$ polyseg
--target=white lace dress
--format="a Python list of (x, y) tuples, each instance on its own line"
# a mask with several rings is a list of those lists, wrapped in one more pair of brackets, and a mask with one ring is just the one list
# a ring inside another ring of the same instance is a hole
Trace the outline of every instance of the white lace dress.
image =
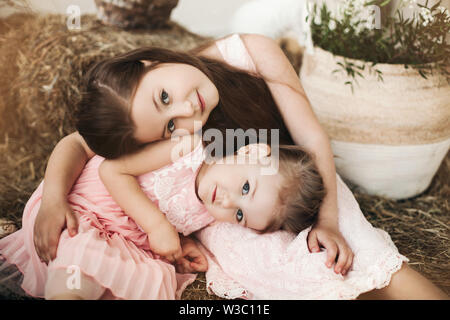
[[(365, 218), (357, 202), (352, 193), (337, 174), (338, 214), (340, 231), (355, 254), (352, 269), (344, 276), (335, 274), (333, 270), (326, 267), (326, 251), (310, 254), (307, 244), (307, 237), (310, 227), (296, 236), (284, 231), (261, 235), (240, 226), (226, 223), (213, 223), (195, 234), (204, 246), (204, 251), (208, 258), (209, 268), (206, 274), (208, 292), (226, 298), (263, 299), (353, 299), (365, 292), (388, 285), (392, 276), (408, 259), (399, 253), (388, 234), (384, 231), (373, 227)], [(239, 35), (235, 34), (218, 42), (217, 46), (226, 61), (231, 64), (246, 70), (255, 71), (254, 64)]]

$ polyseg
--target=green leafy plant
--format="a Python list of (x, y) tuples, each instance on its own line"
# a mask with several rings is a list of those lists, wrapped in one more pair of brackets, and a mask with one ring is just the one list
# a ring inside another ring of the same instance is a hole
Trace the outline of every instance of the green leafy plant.
[[(423, 5), (417, 4), (416, 0), (400, 0), (399, 4), (392, 15), (384, 19), (383, 25), (377, 28), (374, 22), (374, 14), (369, 12), (378, 3), (378, 8), (386, 6), (392, 0), (378, 1), (352, 0), (344, 0), (337, 11), (332, 12), (325, 2), (320, 5), (316, 3), (311, 7), (307, 20), (309, 22), (312, 41), (317, 46), (336, 55), (344, 57), (344, 62), (337, 62), (337, 69), (332, 72), (345, 72), (351, 79), (344, 84), (350, 85), (352, 89), (358, 77), (365, 78), (361, 72), (366, 68), (382, 82), (382, 72), (375, 67), (378, 63), (402, 64), (407, 68), (415, 68), (424, 79), (436, 72), (444, 76), (446, 81), (450, 83), (450, 46), (446, 40), (450, 32), (450, 15), (448, 10), (442, 6), (440, 0), (433, 5), (429, 5), (429, 0)], [(402, 10), (407, 4), (410, 9), (415, 9), (411, 17), (405, 18)], [(347, 58), (362, 60), (366, 63), (359, 64), (348, 60)]]

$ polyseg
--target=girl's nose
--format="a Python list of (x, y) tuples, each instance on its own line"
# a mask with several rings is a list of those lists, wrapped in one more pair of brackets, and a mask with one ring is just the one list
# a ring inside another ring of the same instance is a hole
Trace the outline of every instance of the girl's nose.
[(229, 196), (225, 194), (223, 197), (223, 198), (221, 203), (223, 208), (228, 209), (233, 207), (234, 205), (233, 201), (232, 200)]
[(190, 117), (194, 115), (195, 111), (193, 104), (188, 100), (187, 100), (183, 102), (180, 102), (177, 106), (176, 110), (180, 117)]

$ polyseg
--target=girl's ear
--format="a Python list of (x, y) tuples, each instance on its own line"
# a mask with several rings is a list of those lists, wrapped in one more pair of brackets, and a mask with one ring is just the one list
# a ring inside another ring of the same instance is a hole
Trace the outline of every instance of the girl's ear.
[(237, 154), (240, 155), (249, 155), (253, 157), (260, 158), (266, 157), (270, 155), (271, 151), (271, 149), (269, 145), (264, 143), (253, 143), (255, 144), (251, 144), (244, 146), (243, 146), (238, 150)]
[(144, 64), (145, 67), (152, 65), (153, 62), (148, 60), (140, 60), (140, 62)]

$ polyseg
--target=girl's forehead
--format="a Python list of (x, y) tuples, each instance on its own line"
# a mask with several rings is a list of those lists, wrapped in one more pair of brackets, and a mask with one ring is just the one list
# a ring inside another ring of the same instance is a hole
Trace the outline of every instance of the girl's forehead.
[(158, 63), (158, 64), (151, 66), (151, 67), (146, 74), (147, 75), (151, 75), (155, 73), (159, 73), (162, 72), (170, 66), (169, 64), (165, 63)]
[[(191, 72), (190, 67), (195, 68), (189, 65), (178, 63), (159, 63), (147, 71), (143, 79), (147, 83), (152, 83), (156, 84), (162, 82), (160, 81), (169, 80), (174, 78), (178, 78), (181, 76), (185, 76)], [(167, 78), (164, 76), (168, 76)]]
[(257, 158), (255, 157), (244, 156), (232, 155), (221, 159), (216, 163), (221, 164), (226, 164), (230, 168), (237, 169), (239, 168), (245, 171), (251, 170), (257, 174), (264, 175), (274, 175), (278, 174), (279, 163), (277, 158), (269, 156)]
[[(162, 63), (151, 67), (151, 69), (147, 71), (141, 80), (139, 86), (143, 85), (148, 86), (156, 86), (162, 81), (164, 81), (164, 75), (170, 73), (168, 68), (170, 67), (170, 66), (164, 63)], [(147, 87), (144, 89), (148, 89)]]

